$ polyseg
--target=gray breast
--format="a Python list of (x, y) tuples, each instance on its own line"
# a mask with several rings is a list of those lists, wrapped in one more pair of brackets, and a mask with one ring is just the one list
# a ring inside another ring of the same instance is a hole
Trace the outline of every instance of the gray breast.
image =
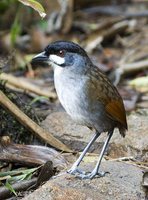
[[(57, 93), (57, 94), (62, 105), (66, 111), (71, 117), (73, 120), (82, 125), (86, 125), (86, 126), (95, 128), (96, 129), (101, 132), (103, 131), (107, 131), (112, 128), (112, 120), (106, 116), (105, 110), (103, 105), (98, 101), (94, 98), (89, 97), (88, 87), (89, 81), (88, 77), (84, 76), (77, 76), (75, 77), (68, 74), (68, 75), (64, 73), (64, 69), (60, 68), (61, 69), (56, 68), (54, 72), (54, 76), (55, 86)], [(94, 93), (96, 92), (98, 91), (94, 91)]]
[(86, 77), (79, 76), (75, 77), (70, 75), (65, 74), (63, 69), (56, 68), (54, 72), (54, 76), (55, 86), (57, 93), (57, 94), (62, 105), (65, 109), (66, 111), (72, 118), (73, 119), (80, 124), (86, 124), (87, 118), (88, 113), (87, 112), (88, 105), (87, 98), (85, 92), (85, 88), (87, 80)]

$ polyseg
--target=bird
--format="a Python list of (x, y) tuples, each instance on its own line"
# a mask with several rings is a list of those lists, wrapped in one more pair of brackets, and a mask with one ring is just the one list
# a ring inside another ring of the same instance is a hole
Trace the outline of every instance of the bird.
[[(115, 128), (117, 128), (121, 136), (125, 137), (127, 129), (128, 129), (125, 109), (122, 98), (116, 88), (111, 82), (108, 78), (99, 68), (95, 66), (86, 52), (81, 46), (73, 42), (69, 41), (56, 41), (49, 44), (44, 50), (44, 51), (35, 56), (32, 60), (32, 64), (39, 63), (45, 63), (53, 67), (54, 75), (54, 83), (58, 98), (65, 110), (76, 123), (81, 125), (86, 126), (92, 130), (94, 130), (94, 134), (89, 142), (79, 157), (72, 166), (67, 172), (76, 176), (83, 179), (91, 179), (95, 177), (101, 177), (105, 175), (105, 172), (100, 171), (100, 165), (104, 154), (108, 146), (110, 140), (113, 134)], [(100, 135), (106, 131), (107, 136), (101, 151), (97, 162), (94, 168), (91, 172), (86, 172), (80, 169), (80, 164), (86, 154), (92, 145)]]

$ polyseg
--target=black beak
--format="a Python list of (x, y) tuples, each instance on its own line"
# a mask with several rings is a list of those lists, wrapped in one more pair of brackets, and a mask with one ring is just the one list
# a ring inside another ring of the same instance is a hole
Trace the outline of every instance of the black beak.
[(44, 63), (48, 63), (49, 62), (49, 58), (48, 57), (45, 53), (46, 52), (43, 52), (37, 55), (32, 59), (31, 64), (37, 64)]

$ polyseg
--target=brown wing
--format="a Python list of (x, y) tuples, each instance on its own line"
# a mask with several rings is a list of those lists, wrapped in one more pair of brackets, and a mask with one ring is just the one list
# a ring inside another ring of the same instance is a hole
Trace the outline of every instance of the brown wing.
[(125, 129), (127, 129), (127, 125), (125, 111), (124, 106), (122, 100), (112, 100), (112, 101), (108, 103), (105, 107), (106, 110), (109, 115), (112, 118), (117, 121), (121, 123)]
[(121, 124), (121, 129), (122, 127), (126, 129), (127, 129), (127, 124), (126, 119), (125, 110), (122, 99), (116, 88), (115, 88), (105, 74), (104, 74), (97, 68), (93, 69), (91, 72), (92, 77), (91, 80), (93, 84), (93, 86), (96, 90), (97, 94), (97, 99), (103, 103), (105, 107), (107, 113), (109, 117), (118, 122)]

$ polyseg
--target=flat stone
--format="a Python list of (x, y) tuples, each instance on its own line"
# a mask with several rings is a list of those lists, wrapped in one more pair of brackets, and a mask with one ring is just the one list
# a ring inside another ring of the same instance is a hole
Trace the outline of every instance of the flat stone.
[(43, 122), (42, 120), (41, 126), (46, 129), (50, 132), (54, 134), (53, 135), (63, 142), (71, 147), (75, 150), (82, 150), (84, 147), (86, 143), (88, 143), (89, 140), (93, 133), (90, 129), (84, 126), (79, 125), (74, 122), (69, 116), (66, 112), (53, 112), (55, 113), (51, 113)]
[[(148, 148), (148, 119), (147, 114), (132, 113), (127, 119), (128, 123), (128, 127), (129, 127), (125, 138), (122, 138), (117, 129), (116, 129), (110, 142), (110, 144), (108, 150), (108, 154), (113, 158), (123, 157), (128, 156), (140, 157), (142, 159), (140, 160), (148, 161), (148, 154), (147, 156)], [(41, 125), (59, 139), (74, 150), (82, 151), (92, 136), (93, 132), (88, 128), (77, 124), (64, 112), (56, 112), (52, 113), (43, 121)], [(107, 134), (103, 133), (101, 135), (90, 151), (92, 152), (96, 152), (98, 153), (101, 148)], [(147, 109), (144, 113), (148, 113)], [(144, 110), (140, 110), (141, 113)]]
[[(127, 163), (111, 161), (102, 162), (102, 166), (103, 170), (111, 172), (107, 174), (106, 173), (105, 177), (99, 178), (95, 178), (91, 180), (83, 180), (71, 175), (64, 173), (55, 177), (51, 179), (38, 189), (31, 194), (22, 199), (25, 200), (31, 199), (36, 200), (103, 200), (112, 200), (110, 199), (117, 200), (140, 200), (145, 199), (145, 193), (142, 189), (141, 183), (142, 179), (142, 169)], [(87, 164), (87, 170), (92, 170), (92, 164), (90, 165)], [(83, 167), (85, 167), (85, 163), (84, 165)]]

